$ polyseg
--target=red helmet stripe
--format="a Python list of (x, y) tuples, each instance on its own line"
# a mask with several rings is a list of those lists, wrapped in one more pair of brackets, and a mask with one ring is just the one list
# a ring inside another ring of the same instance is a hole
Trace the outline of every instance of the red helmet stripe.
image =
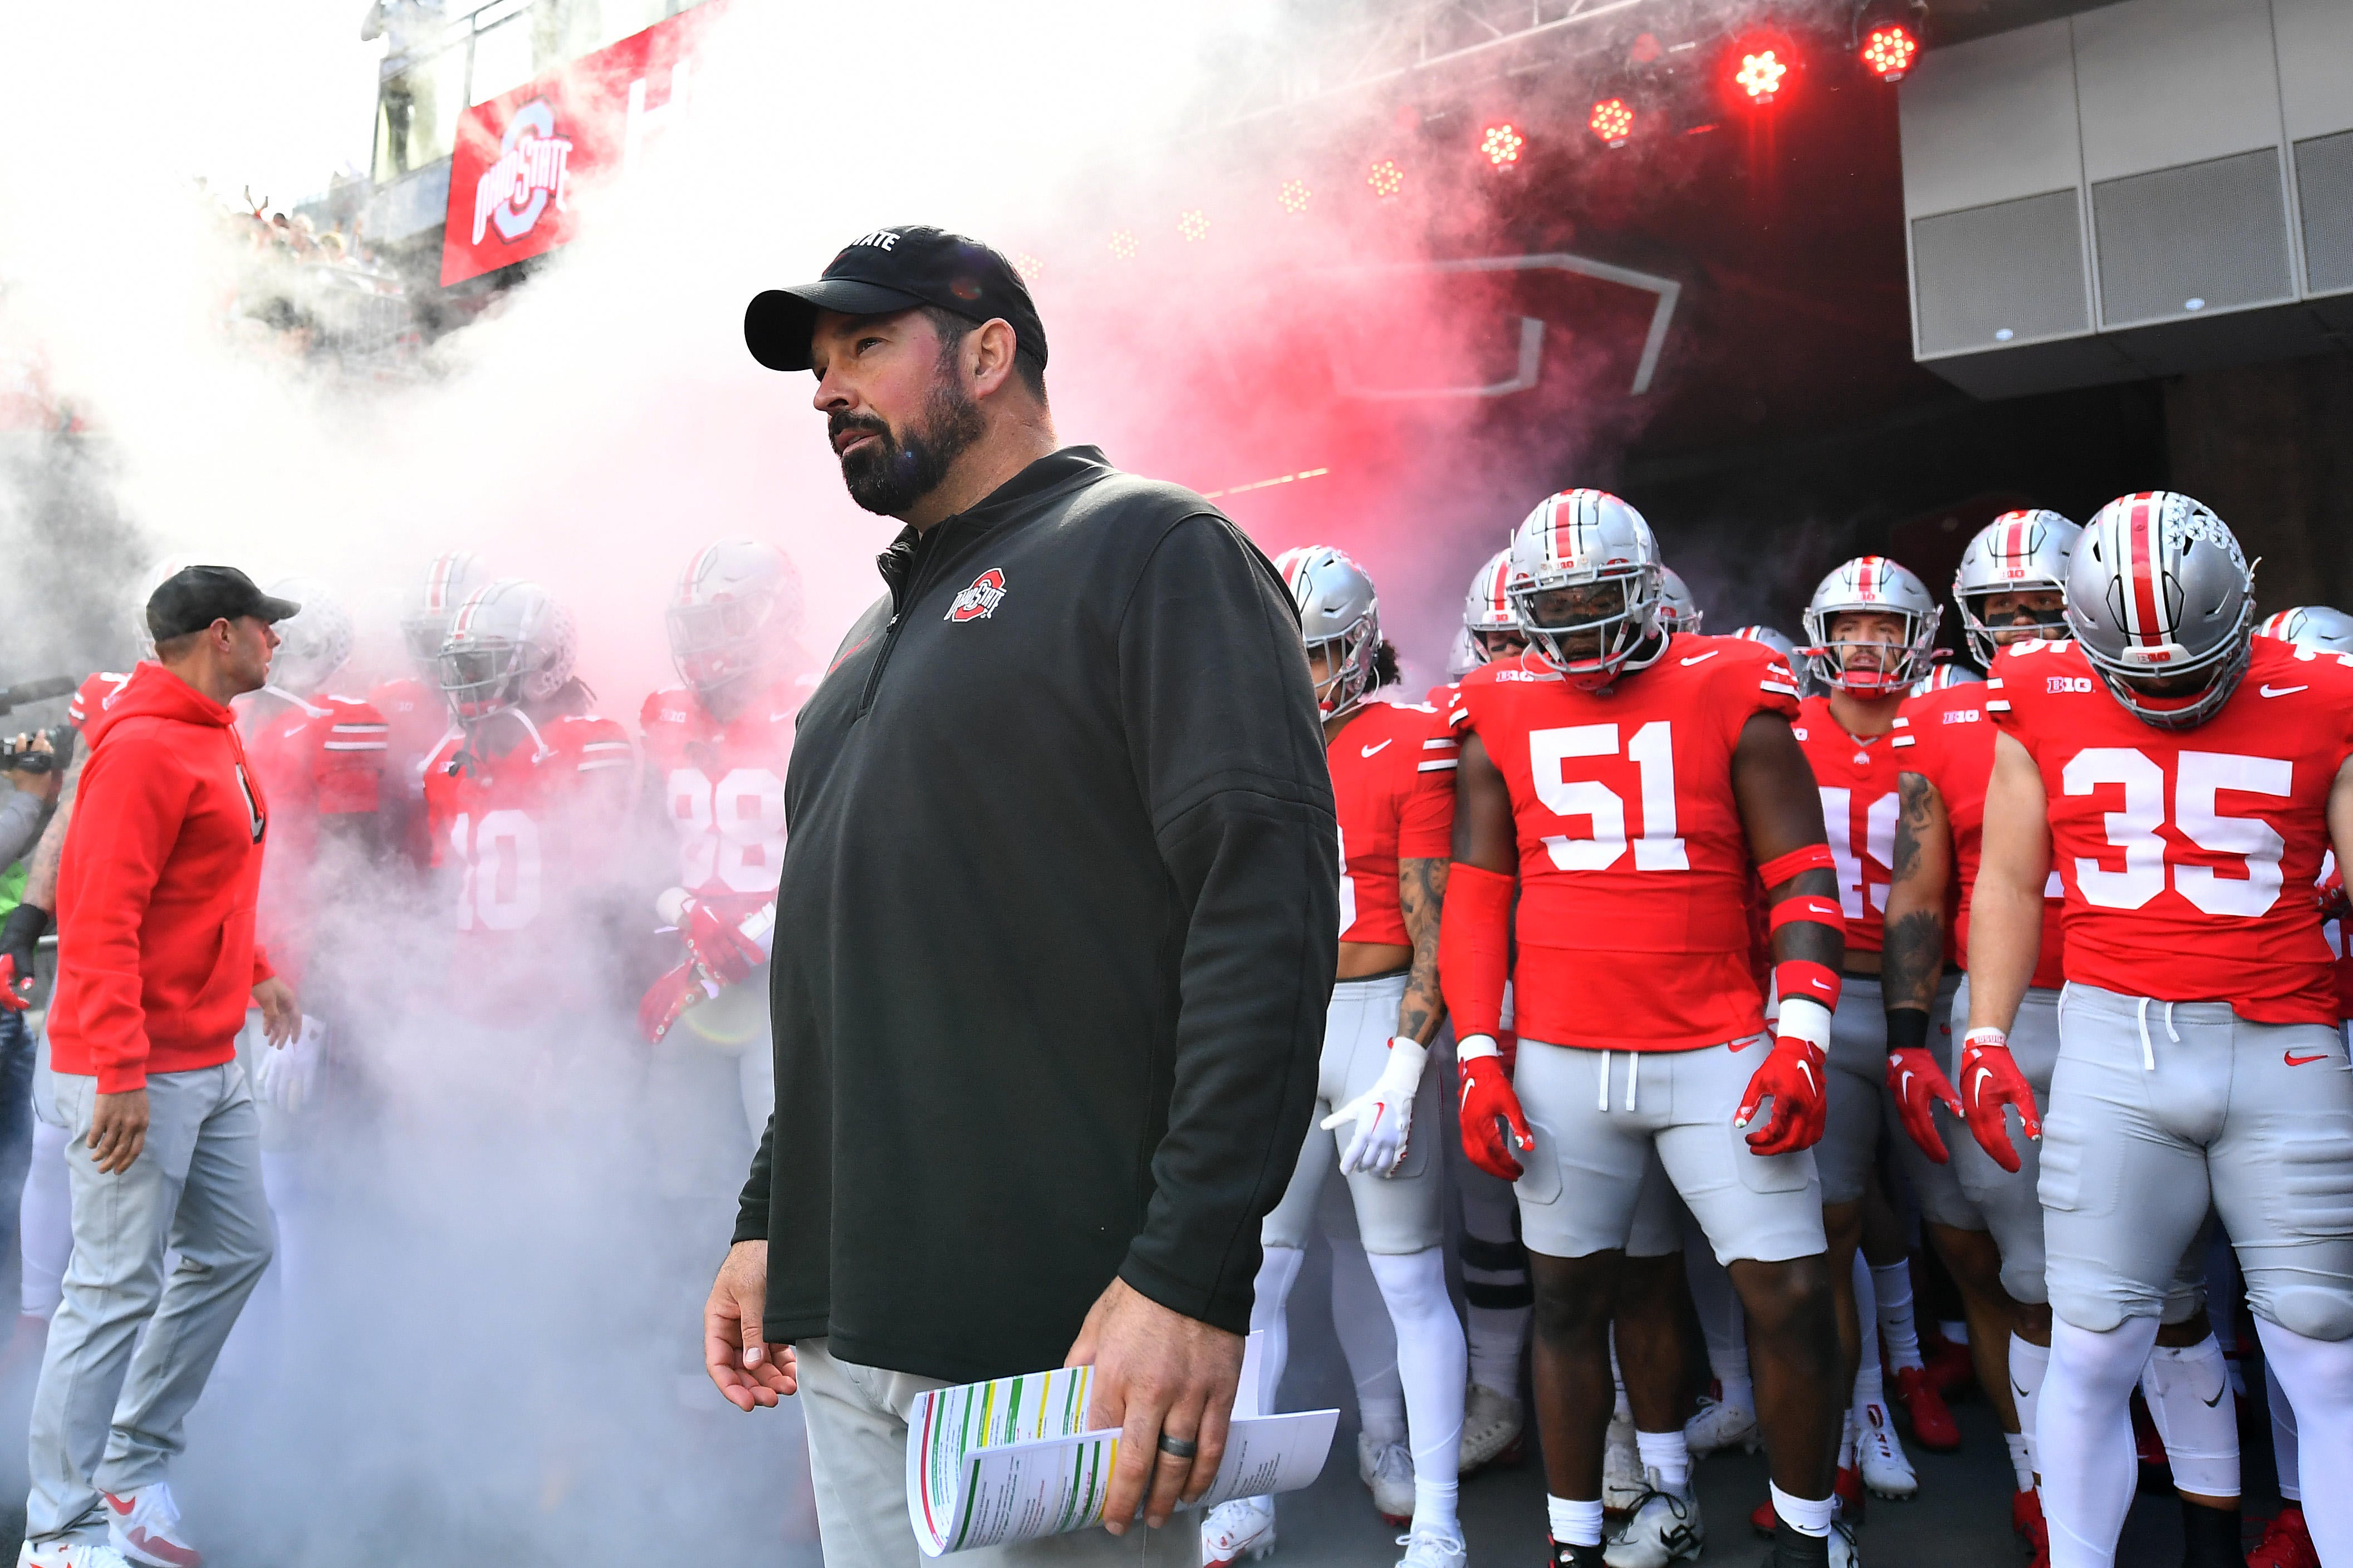
[(2137, 636), (2143, 646), (2157, 647), (2166, 641), (2156, 586), (2156, 557), (2158, 543), (2153, 530), (2157, 502), (2152, 495), (2136, 497), (2127, 514), (2127, 560), (2130, 580), (2128, 596)]
[(1873, 595), (1874, 569), (1877, 558), (1866, 556), (1858, 560), (1856, 593), (1859, 598), (1868, 600)]

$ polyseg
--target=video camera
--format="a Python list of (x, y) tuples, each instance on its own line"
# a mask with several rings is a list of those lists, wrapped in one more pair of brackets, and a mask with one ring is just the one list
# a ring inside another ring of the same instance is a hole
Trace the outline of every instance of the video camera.
[[(60, 724), (26, 737), (26, 743), (21, 747), (13, 740), (0, 741), (0, 772), (43, 773), (65, 767), (71, 754), (76, 731), (69, 724)], [(0, 717), (11, 713), (16, 706), (69, 695), (78, 684), (71, 677), (60, 677), (26, 682), (0, 689)], [(47, 752), (33, 749), (32, 741), (45, 736), (52, 751)]]

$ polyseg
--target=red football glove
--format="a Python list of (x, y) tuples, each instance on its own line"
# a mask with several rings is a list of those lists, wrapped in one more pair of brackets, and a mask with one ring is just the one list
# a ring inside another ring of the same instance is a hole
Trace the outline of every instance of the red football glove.
[(1534, 1138), (1510, 1081), (1503, 1071), (1496, 1042), (1488, 1036), (1473, 1036), (1460, 1042), (1457, 1048), (1460, 1086), (1460, 1121), (1465, 1154), (1479, 1168), (1504, 1181), (1516, 1183), (1525, 1170), (1510, 1151), (1514, 1147), (1524, 1153), (1534, 1150)]
[(659, 1044), (682, 1014), (710, 995), (698, 964), (691, 959), (663, 974), (646, 991), (638, 1007), (638, 1028), (649, 1043)]
[(723, 984), (738, 984), (748, 978), (766, 957), (754, 942), (744, 936), (737, 923), (702, 900), (690, 898), (681, 908), (679, 921), (681, 932), (694, 961), (713, 979)]
[(2320, 921), (2325, 924), (2333, 921), (2342, 921), (2353, 918), (2353, 901), (2349, 901), (2342, 869), (2333, 869), (2329, 877), (2316, 887), (2316, 900)]
[(1948, 1151), (1934, 1121), (1933, 1105), (1943, 1102), (1957, 1118), (1962, 1115), (1962, 1108), (1953, 1088), (1926, 1047), (1915, 1046), (1894, 1050), (1887, 1058), (1886, 1079), (1905, 1131), (1932, 1161), (1941, 1165), (1949, 1163)]
[(1810, 1148), (1824, 1133), (1827, 1114), (1825, 1041), (1828, 1036), (1830, 1011), (1820, 1004), (1802, 997), (1783, 998), (1773, 1047), (1750, 1080), (1735, 1117), (1736, 1129), (1747, 1128), (1768, 1096), (1774, 1103), (1767, 1127), (1749, 1134), (1746, 1142), (1754, 1153), (1767, 1157)]
[(1959, 1074), (1962, 1114), (1981, 1147), (2006, 1171), (2016, 1173), (2022, 1164), (2008, 1132), (2004, 1108), (2017, 1107), (2025, 1136), (2040, 1141), (2041, 1126), (2032, 1089), (2013, 1060), (2003, 1031), (1988, 1027), (1971, 1030), (1965, 1038)]

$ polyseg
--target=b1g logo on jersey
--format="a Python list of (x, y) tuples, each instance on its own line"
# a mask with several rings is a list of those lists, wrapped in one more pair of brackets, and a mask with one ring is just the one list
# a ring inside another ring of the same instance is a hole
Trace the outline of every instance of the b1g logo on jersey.
[(1974, 709), (1964, 709), (1960, 710), (1949, 710), (1944, 712), (1942, 719), (1945, 724), (1979, 722), (1984, 717), (1983, 712)]
[(944, 619), (956, 624), (991, 616), (1006, 595), (1006, 580), (1001, 569), (990, 568), (980, 574), (970, 585), (956, 595)]
[(2046, 678), (2048, 694), (2091, 694), (2094, 689), (2094, 681), (2088, 677), (2073, 677), (2053, 676)]

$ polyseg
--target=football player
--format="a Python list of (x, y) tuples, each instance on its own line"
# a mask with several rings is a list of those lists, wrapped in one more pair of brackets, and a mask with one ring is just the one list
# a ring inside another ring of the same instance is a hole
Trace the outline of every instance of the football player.
[[(2309, 898), (2325, 855), (2353, 845), (2353, 660), (2253, 637), (2253, 574), (2228, 527), (2189, 496), (2147, 491), (2108, 503), (2076, 542), (2066, 584), (2067, 640), (2013, 644), (1995, 659), (1985, 707), (1998, 731), (1969, 937), (1970, 1002), (1958, 1075), (1971, 1131), (2005, 1166), (2018, 1163), (2003, 1112), (2015, 1106), (2029, 1138), (2042, 1129), (2031, 1087), (2009, 1045), (2041, 954), (2047, 876), (2055, 860), (2064, 887), (2064, 996), (2040, 1184), (2052, 1324), (2049, 1369), (2038, 1402), (2036, 1454), (2054, 1565), (2109, 1563), (2136, 1480), (2127, 1399), (2147, 1362), (2179, 1262), (2214, 1209), (2232, 1241), (2265, 1352), (2296, 1409), (2306, 1519), (2322, 1561), (2353, 1561), (2353, 1238), (2342, 1196), (2353, 1188), (2353, 1094), (2330, 960)], [(2194, 1509), (2208, 1518), (2190, 1561), (2224, 1561), (2237, 1551), (2236, 1512)]]
[(1669, 632), (1700, 633), (1703, 628), (1704, 614), (1685, 581), (1676, 571), (1662, 565), (1662, 597), (1658, 616), (1660, 626)]
[(433, 848), (427, 829), (424, 789), (425, 762), (453, 732), (451, 715), (439, 684), (439, 655), (456, 611), (474, 592), (493, 581), (479, 556), (463, 551), (440, 553), (429, 563), (420, 589), (400, 621), (402, 643), (413, 673), (386, 679), (369, 690), (368, 700), (387, 724), (380, 820), (384, 843), (397, 847), (420, 872), (431, 864)]
[[(1451, 825), (1456, 743), (1430, 708), (1367, 700), (1372, 691), (1396, 679), (1394, 655), (1381, 638), (1375, 585), (1362, 568), (1335, 548), (1311, 546), (1286, 552), (1277, 563), (1297, 605), (1324, 724), (1339, 825), (1341, 947), (1318, 1077), (1314, 1121), (1282, 1199), (1262, 1225), (1263, 1262), (1256, 1280), (1251, 1328), (1266, 1331), (1262, 1389), (1271, 1396), (1286, 1363), (1285, 1301), (1299, 1274), (1322, 1187), (1335, 1167), (1347, 1182), (1363, 1247), (1393, 1325), (1410, 1449), (1412, 1510), (1399, 1568), (1463, 1568), (1468, 1555), (1458, 1517), (1459, 1454), (1467, 1367), (1464, 1335), (1448, 1292), (1441, 1199), (1443, 1086), (1428, 1059), (1443, 1016), (1435, 965)], [(1272, 1545), (1271, 1500), (1254, 1497), (1219, 1507), (1202, 1526), (1205, 1564), (1261, 1554)], [(1368, 1445), (1387, 1447), (1407, 1434), (1366, 1432)]]
[[(1814, 773), (1839, 874), (1839, 897), (1846, 923), (1845, 983), (1831, 1037), (1828, 1128), (1818, 1150), (1833, 1275), (1841, 1287), (1841, 1336), (1856, 1388), (1849, 1426), (1857, 1481), (1883, 1497), (1910, 1497), (1918, 1480), (1887, 1415), (1876, 1348), (1876, 1300), (1883, 1290), (1909, 1299), (1909, 1259), (1899, 1232), (1881, 1230), (1866, 1253), (1868, 1273), (1856, 1275), (1852, 1261), (1864, 1245), (1865, 1203), (1885, 1133), (1899, 1126), (1910, 1136), (1893, 1136), (1894, 1150), (1916, 1194), (1930, 1232), (1983, 1226), (1948, 1165), (1932, 1116), (1933, 1105), (1951, 1091), (1927, 1040), (1889, 1037), (1880, 983), (1883, 906), (1898, 809), (1898, 756), (1888, 742), (1911, 687), (1931, 674), (1941, 607), (1914, 574), (1885, 557), (1864, 556), (1841, 565), (1820, 583), (1805, 613), (1806, 656), (1823, 694), (1806, 698), (1796, 730)], [(1957, 1427), (1922, 1362), (1915, 1337), (1889, 1345), (1896, 1400), (1910, 1415), (1915, 1441), (1937, 1449), (1957, 1446)], [(1868, 1282), (1869, 1304), (1857, 1292), (1857, 1281)]]
[(773, 1061), (767, 1031), (766, 968), (785, 838), (784, 784), (796, 714), (814, 684), (810, 659), (797, 642), (803, 603), (798, 574), (781, 549), (751, 539), (729, 539), (709, 544), (691, 557), (665, 611), (668, 640), (681, 685), (650, 694), (639, 712), (649, 792), (675, 847), (676, 881), (656, 898), (656, 912), (681, 944), (677, 962), (640, 1001), (639, 1024), (657, 1045), (677, 1026), (701, 1043), (736, 1058), (743, 1110), (756, 1139), (774, 1110)]
[[(1546, 1471), (1553, 1560), (1561, 1565), (1667, 1562), (1697, 1554), (1703, 1539), (1680, 1413), (1644, 1378), (1628, 1379), (1652, 1488), (1604, 1555), (1603, 1448), (1613, 1401), (1609, 1331), (1622, 1258), (1654, 1160), (1694, 1215), (1741, 1293), (1758, 1363), (1759, 1407), (1775, 1485), (1777, 1563), (1852, 1563), (1852, 1538), (1834, 1519), (1831, 1473), (1841, 1408), (1835, 1318), (1810, 1146), (1821, 1131), (1823, 1065), (1843, 942), (1831, 861), (1803, 754), (1788, 731), (1797, 692), (1788, 667), (1752, 642), (1663, 633), (1660, 554), (1647, 523), (1618, 497), (1582, 489), (1547, 498), (1514, 534), (1512, 595), (1532, 646), (1525, 656), (1461, 686), (1448, 724), (1461, 744), (1452, 867), (1443, 920), (1441, 980), (1460, 1036), (1461, 1131), (1470, 1158), (1514, 1185), (1535, 1274), (1536, 1400)], [(1777, 1037), (1767, 1038), (1752, 958), (1752, 887), (1762, 875), (1782, 1001)], [(1495, 1037), (1508, 973), (1521, 1045), (1507, 1079)]]
[(540, 584), (507, 578), (475, 591), (454, 615), (438, 659), (439, 686), (459, 725), (426, 763), (424, 783), (435, 867), (443, 873), (459, 943), (459, 993), (486, 1021), (578, 1012), (593, 1006), (603, 960), (590, 942), (599, 896), (609, 891), (608, 850), (627, 816), (634, 750), (622, 726), (587, 711), (593, 696), (572, 673), (577, 647), (570, 616)]

